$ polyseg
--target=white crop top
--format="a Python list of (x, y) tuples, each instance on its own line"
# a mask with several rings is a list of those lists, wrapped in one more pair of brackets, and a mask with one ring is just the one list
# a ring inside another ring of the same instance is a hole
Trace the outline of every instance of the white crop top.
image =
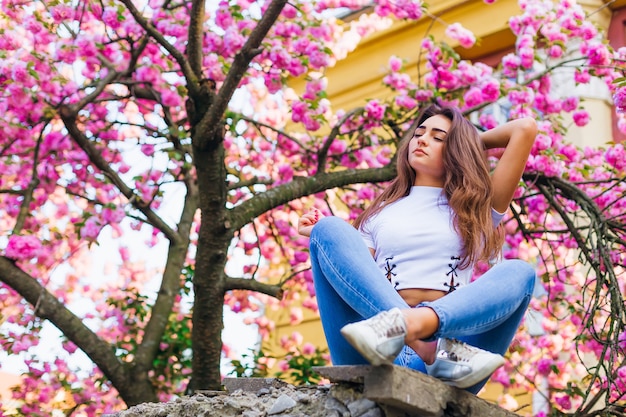
[[(390, 281), (396, 290), (415, 288), (440, 290), (449, 292), (470, 282), (473, 272), (473, 265), (463, 270), (458, 267), (462, 250), (462, 241), (454, 229), (452, 213), (442, 188), (421, 186), (413, 186), (409, 195), (385, 207), (361, 225), (360, 232), (367, 246), (375, 250), (375, 261)], [(492, 209), (492, 215), (494, 227), (498, 225), (504, 215)]]

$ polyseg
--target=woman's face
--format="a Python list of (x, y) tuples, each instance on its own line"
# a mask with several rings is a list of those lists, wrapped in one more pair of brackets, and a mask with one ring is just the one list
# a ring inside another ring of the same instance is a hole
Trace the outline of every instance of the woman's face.
[(443, 186), (444, 174), (443, 153), (446, 139), (451, 126), (451, 121), (443, 115), (436, 115), (427, 119), (415, 129), (414, 135), (409, 144), (408, 155), (409, 163), (416, 174), (416, 178), (415, 185)]

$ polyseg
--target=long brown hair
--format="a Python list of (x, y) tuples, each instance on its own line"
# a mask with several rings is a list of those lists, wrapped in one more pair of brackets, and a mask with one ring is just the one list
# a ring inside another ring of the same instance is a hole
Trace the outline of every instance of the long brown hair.
[(355, 219), (354, 225), (357, 229), (369, 218), (377, 213), (384, 207), (408, 195), (415, 181), (416, 173), (410, 165), (408, 155), (409, 143), (416, 127), (432, 116), (441, 115), (450, 120), (451, 124), (444, 144), (443, 159), (445, 174), (443, 190), (454, 215), (454, 227), (463, 242), (460, 267), (465, 268), (479, 261), (488, 261), (500, 253), (504, 237), (501, 228), (494, 228), (491, 213), (493, 190), (487, 161), (477, 129), (456, 108), (431, 105), (423, 110), (411, 127), (409, 134), (401, 142), (398, 151), (397, 176), (391, 183), (373, 202), (368, 208)]

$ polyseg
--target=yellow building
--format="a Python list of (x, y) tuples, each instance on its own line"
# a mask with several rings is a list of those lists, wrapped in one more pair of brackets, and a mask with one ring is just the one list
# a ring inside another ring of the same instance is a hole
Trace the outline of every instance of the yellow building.
[[(334, 110), (343, 109), (348, 110), (365, 104), (366, 100), (374, 98), (386, 99), (390, 93), (381, 83), (381, 79), (388, 71), (388, 59), (392, 54), (406, 60), (406, 68), (412, 68), (414, 72), (409, 74), (416, 80), (421, 40), (427, 35), (432, 35), (437, 39), (444, 39), (454, 47), (453, 41), (445, 37), (446, 24), (458, 22), (474, 33), (479, 41), (471, 49), (455, 48), (462, 58), (495, 66), (502, 56), (514, 51), (515, 37), (508, 25), (509, 16), (521, 14), (517, 0), (500, 0), (488, 5), (482, 0), (434, 0), (428, 2), (428, 15), (417, 22), (398, 22), (386, 30), (364, 39), (354, 52), (325, 73), (328, 79), (328, 95)], [(590, 113), (591, 123), (583, 128), (572, 128), (567, 138), (579, 146), (604, 144), (610, 137), (619, 142), (626, 138), (616, 130), (615, 114), (609, 95), (594, 90), (590, 87), (579, 92), (585, 99), (585, 107)], [(297, 326), (289, 325), (289, 311), (267, 311), (268, 316), (276, 322), (276, 329), (270, 341), (265, 343), (263, 348), (266, 354), (277, 356), (281, 355), (278, 343), (281, 337), (289, 336), (295, 331), (301, 333), (305, 339), (322, 348), (326, 345), (320, 322), (316, 315), (305, 309), (304, 320)], [(605, 28), (613, 47), (617, 48), (626, 45), (626, 0), (609, 1), (599, 0), (589, 0), (581, 3), (601, 27)], [(516, 399), (522, 408), (516, 412), (531, 414), (532, 398), (526, 393), (520, 393)], [(496, 400), (502, 391), (497, 384), (491, 384), (479, 395), (488, 400)], [(303, 85), (293, 86), (298, 91), (303, 90)], [(437, 17), (433, 23), (433, 16)]]

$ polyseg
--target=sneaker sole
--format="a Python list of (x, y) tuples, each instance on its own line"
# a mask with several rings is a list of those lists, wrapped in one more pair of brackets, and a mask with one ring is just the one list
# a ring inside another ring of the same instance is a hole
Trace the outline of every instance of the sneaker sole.
[(472, 373), (462, 378), (455, 380), (441, 380), (450, 385), (463, 389), (468, 388), (480, 382), (486, 378), (490, 377), (493, 372), (503, 365), (504, 365), (505, 361), (503, 357), (497, 356), (485, 364), (478, 372)]
[(365, 342), (362, 339), (357, 332), (352, 332), (352, 325), (348, 324), (341, 329), (341, 334), (370, 364), (375, 366), (382, 365), (388, 365), (393, 363), (393, 359), (391, 360), (380, 355), (380, 353), (373, 349)]

